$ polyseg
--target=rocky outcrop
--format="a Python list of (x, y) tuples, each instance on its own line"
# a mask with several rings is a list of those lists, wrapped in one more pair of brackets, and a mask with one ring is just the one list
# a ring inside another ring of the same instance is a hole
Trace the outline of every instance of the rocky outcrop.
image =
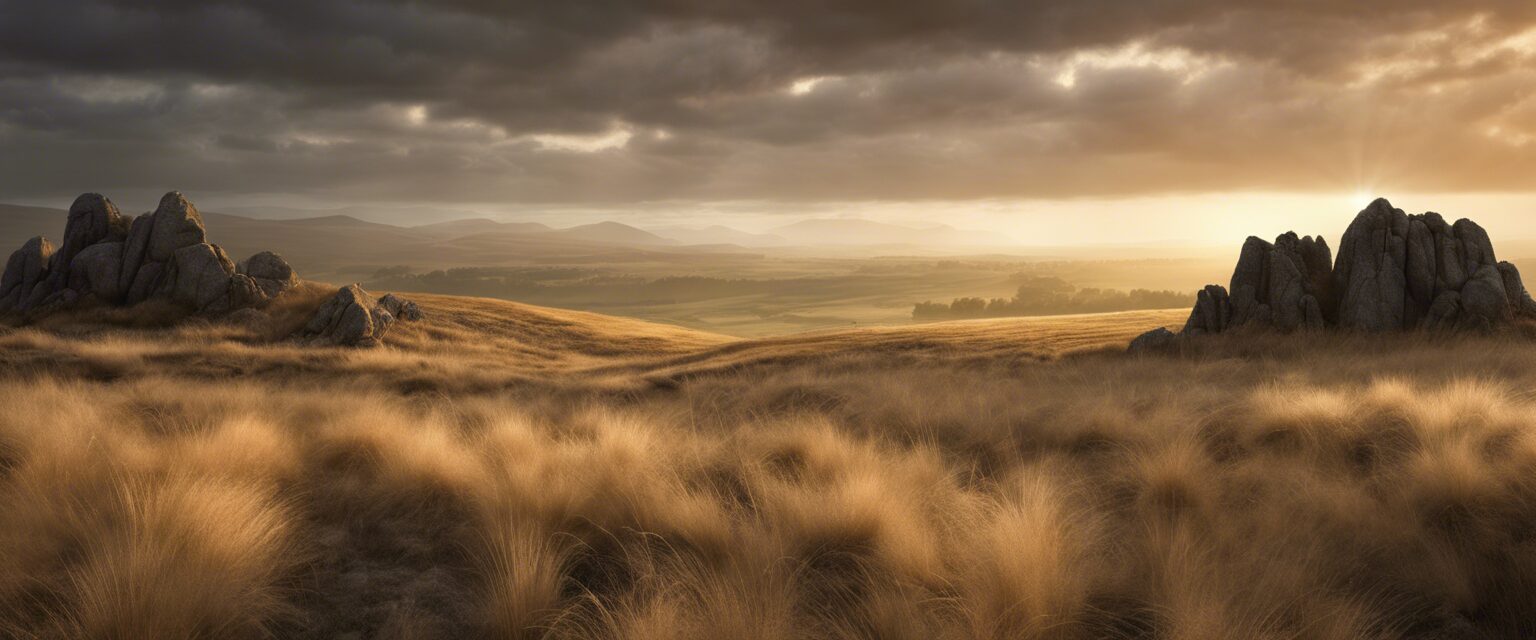
[(1323, 325), (1324, 302), (1332, 300), (1330, 276), (1332, 258), (1330, 249), (1323, 238), (1299, 237), (1293, 232), (1279, 236), (1273, 244), (1252, 236), (1246, 241), (1230, 283), (1228, 321), (1213, 332), (1244, 326), (1272, 327), (1285, 331), (1307, 328), (1319, 328)]
[(383, 300), (377, 300), (357, 283), (344, 287), (322, 305), (303, 330), (303, 337), (311, 343), (344, 346), (376, 346), (398, 319), (388, 307), (393, 306), (398, 310), (407, 305), (414, 312), (416, 306), (391, 295), (384, 296), (391, 301), (387, 306)]
[(385, 294), (379, 301), (379, 306), (388, 311), (396, 320), (415, 321), (422, 318), (422, 313), (415, 303), (391, 294)]
[(0, 278), (0, 310), (19, 308), (30, 296), (32, 292), (47, 277), (47, 268), (51, 258), (55, 251), (53, 246), (46, 238), (39, 236), (30, 239), (8, 259), (4, 273)]
[(170, 300), (197, 314), (214, 315), (246, 307), (260, 307), (297, 281), (290, 267), (273, 253), (257, 254), (263, 274), (275, 274), (265, 288), (254, 282), (237, 281), (234, 265), (219, 246), (207, 243), (204, 225), (196, 207), (177, 191), (164, 195), (155, 211), (133, 218), (124, 218), (110, 200), (92, 192), (78, 197), (69, 210), (62, 244), (55, 250), (44, 238), (34, 238), (12, 256), (0, 285), (0, 313), (37, 317), (85, 302), (113, 305), (133, 305), (152, 299)]
[[(294, 269), (277, 253), (261, 252), (237, 264), (217, 245), (209, 242), (203, 219), (195, 206), (177, 191), (162, 197), (155, 211), (134, 218), (122, 216), (115, 205), (99, 194), (85, 194), (76, 199), (69, 211), (62, 244), (56, 248), (43, 237), (35, 237), (11, 255), (0, 278), (0, 315), (34, 318), (82, 304), (133, 305), (152, 300), (168, 301), (200, 316), (234, 316), (241, 324), (260, 325), (261, 310), (300, 283)], [(413, 320), (422, 316), (415, 304), (390, 294), (377, 301), (354, 285), (344, 289), (322, 308), (311, 325), (320, 328), (306, 337), (322, 336), (330, 344), (374, 345), (397, 319)]]
[(1498, 261), (1486, 230), (1465, 218), (1449, 225), (1439, 213), (1407, 214), (1381, 198), (1360, 212), (1344, 233), (1335, 262), (1324, 239), (1286, 233), (1270, 243), (1251, 236), (1244, 245), (1229, 286), (1210, 285), (1201, 291), (1181, 336), (1216, 334), (1243, 328), (1283, 331), (1337, 329), (1372, 332), (1410, 330), (1492, 330), (1520, 317), (1536, 318), (1536, 307), (1515, 265)]

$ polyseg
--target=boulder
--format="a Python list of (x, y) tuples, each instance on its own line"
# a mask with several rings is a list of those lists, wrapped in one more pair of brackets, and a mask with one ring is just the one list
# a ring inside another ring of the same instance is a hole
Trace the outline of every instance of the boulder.
[(367, 347), (379, 345), (395, 322), (416, 320), (422, 316), (417, 305), (392, 294), (376, 299), (356, 283), (342, 288), (331, 298), (322, 304), (301, 332), (301, 336), (310, 343), (344, 346)]
[[(126, 232), (126, 224), (117, 208), (107, 199), (99, 194), (87, 193), (80, 196), (73, 202), (69, 210), (62, 243), (50, 258), (47, 277), (44, 284), (35, 287), (24, 306), (29, 309), (47, 302), (50, 310), (55, 310), (72, 303), (79, 295), (72, 298), (56, 295), (66, 288), (71, 274), (71, 265), (76, 255), (95, 243), (111, 240), (121, 240)], [(65, 303), (66, 298), (72, 301)]]
[(124, 243), (119, 242), (103, 242), (89, 246), (77, 254), (70, 264), (68, 278), (68, 287), (82, 294), (91, 294), (101, 301), (112, 303), (120, 302), (123, 292), (120, 286), (120, 273)]
[(218, 246), (205, 243), (184, 246), (176, 251), (169, 264), (162, 289), (168, 288), (171, 299), (198, 311), (204, 310), (228, 294), (231, 277), (235, 274), (235, 266)]
[(54, 247), (46, 238), (39, 236), (30, 239), (19, 249), (11, 254), (7, 262), (3, 276), (0, 276), (0, 312), (23, 310), (24, 303), (38, 283), (46, 278), (47, 267), (54, 252)]
[(209, 307), (203, 308), (205, 313), (222, 313), (230, 310), (245, 309), (258, 309), (264, 307), (270, 302), (270, 298), (259, 285), (256, 280), (244, 274), (236, 273), (229, 278), (226, 296)]
[(249, 276), (260, 287), (266, 298), (272, 298), (298, 284), (298, 277), (290, 265), (278, 254), (271, 252), (261, 252), (238, 264), (237, 273)]
[(416, 304), (392, 294), (385, 294), (379, 301), (379, 305), (389, 312), (395, 319), (407, 321), (414, 321), (422, 319), (422, 313)]
[(153, 222), (149, 234), (147, 248), (147, 259), (158, 262), (168, 262), (182, 248), (206, 243), (206, 235), (203, 221), (197, 209), (180, 192), (171, 192), (163, 196), (156, 211), (152, 214)]
[(1178, 335), (1163, 326), (1143, 334), (1133, 340), (1128, 349), (1129, 353), (1150, 353), (1169, 349), (1177, 343)]
[(67, 278), (70, 265), (75, 256), (93, 244), (111, 239), (120, 241), (126, 234), (126, 223), (116, 206), (100, 194), (88, 193), (78, 197), (71, 206), (69, 210), (62, 244), (54, 254), (49, 268), (54, 277)]
[(377, 301), (356, 283), (342, 288), (331, 298), (321, 305), (304, 329), (304, 333), (312, 342), (342, 346), (378, 346), (394, 321), (394, 316), (378, 305)]

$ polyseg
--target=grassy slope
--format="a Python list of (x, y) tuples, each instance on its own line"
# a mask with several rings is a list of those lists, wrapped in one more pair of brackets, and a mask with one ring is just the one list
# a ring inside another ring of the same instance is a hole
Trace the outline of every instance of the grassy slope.
[(395, 334), (388, 349), (362, 352), (251, 344), (249, 331), (209, 325), (166, 330), (26, 329), (0, 338), (0, 637), (552, 638), (1358, 638), (1527, 637), (1536, 630), (1536, 419), (1536, 351), (1522, 335), (1465, 338), (1324, 336), (1206, 340), (1171, 356), (1132, 358), (1113, 349), (1141, 330), (1182, 319), (1176, 312), (957, 323), (743, 341), (645, 323), (499, 302), (420, 296), (430, 318)]
[(682, 355), (650, 359), (597, 369), (592, 372), (644, 373), (655, 379), (697, 376), (731, 372), (747, 368), (888, 357), (923, 358), (953, 362), (985, 360), (999, 361), (1048, 360), (1070, 353), (1100, 349), (1122, 349), (1131, 339), (1154, 326), (1181, 326), (1188, 311), (1166, 310), (1087, 315), (959, 321), (919, 325), (809, 332), (779, 337), (736, 341)]
[(389, 349), (370, 351), (321, 351), (288, 343), (268, 344), (267, 337), (239, 327), (198, 322), (173, 328), (126, 329), (93, 319), (68, 318), (41, 329), (0, 330), (1, 366), (13, 375), (32, 369), (73, 371), (81, 376), (114, 378), (131, 370), (168, 375), (205, 375), (221, 371), (276, 379), (302, 374), (409, 373), (412, 366), (480, 380), (527, 380), (556, 373), (569, 379), (695, 375), (759, 364), (800, 363), (851, 356), (922, 355), (944, 359), (1048, 359), (1075, 351), (1122, 347), (1147, 327), (1180, 325), (1187, 312), (1178, 310), (968, 321), (802, 333), (766, 339), (743, 339), (620, 317), (541, 307), (502, 300), (408, 293), (427, 315), (422, 322), (398, 324), (388, 338)]

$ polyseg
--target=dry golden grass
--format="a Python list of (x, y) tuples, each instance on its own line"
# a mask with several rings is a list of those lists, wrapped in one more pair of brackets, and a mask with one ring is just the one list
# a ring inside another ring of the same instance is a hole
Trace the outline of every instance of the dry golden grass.
[(1327, 336), (1208, 340), (1167, 356), (1133, 357), (1103, 347), (1177, 318), (1170, 313), (967, 323), (740, 341), (650, 325), (506, 304), (423, 296), (430, 319), (397, 335), (385, 349), (363, 352), (262, 344), (237, 328), (208, 325), (166, 329), (19, 329), (0, 338), (0, 638), (337, 638), (1436, 638), (1531, 637), (1536, 631), (1536, 347), (1516, 335), (1467, 338)]

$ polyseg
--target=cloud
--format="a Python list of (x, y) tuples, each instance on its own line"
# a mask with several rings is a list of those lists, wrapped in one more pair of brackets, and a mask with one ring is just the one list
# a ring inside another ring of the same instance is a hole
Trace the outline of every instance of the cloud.
[(236, 193), (301, 193), (323, 198), (548, 203), (653, 200), (878, 200), (1090, 197), (1239, 190), (1352, 190), (1363, 187), (1525, 191), (1536, 164), (1536, 6), (1526, 0), (1405, 0), (1230, 2), (1223, 0), (963, 0), (941, 3), (913, 0), (678, 0), (569, 2), (297, 0), (191, 2), (187, 0), (0, 0), (0, 191), (13, 196), (56, 196), (86, 189), (205, 189)]

